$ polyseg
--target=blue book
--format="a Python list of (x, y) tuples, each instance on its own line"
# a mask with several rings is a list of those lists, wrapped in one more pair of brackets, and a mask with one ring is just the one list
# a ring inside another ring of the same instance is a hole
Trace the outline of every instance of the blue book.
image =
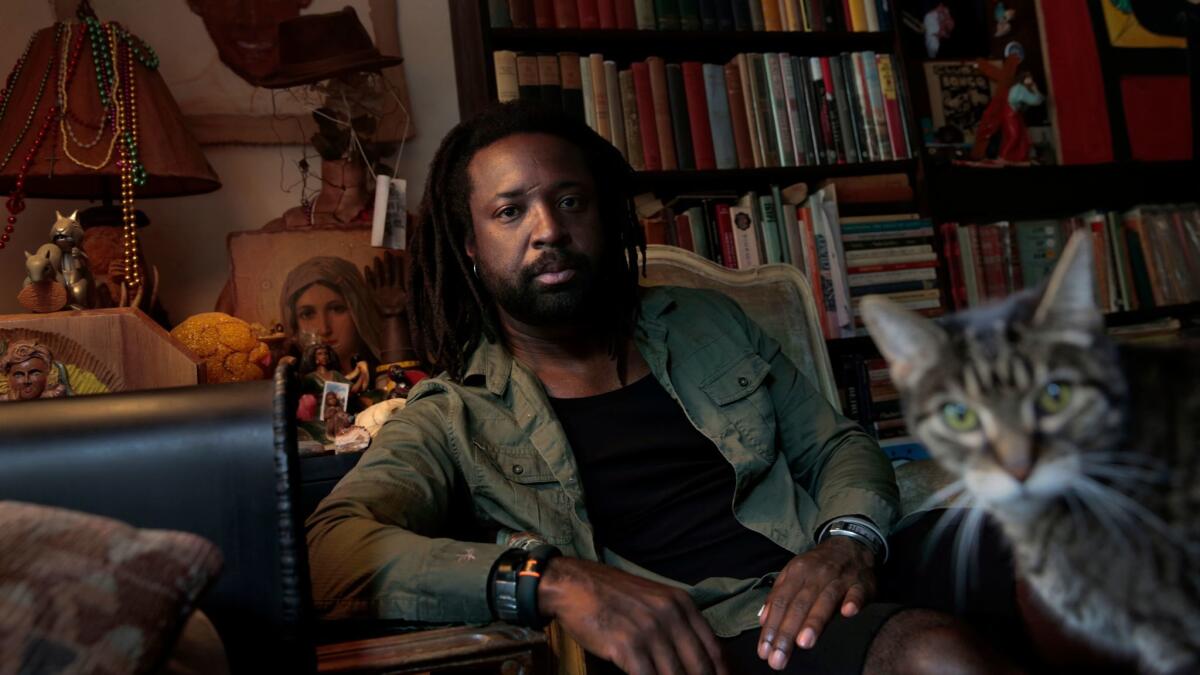
[(714, 150), (715, 162), (718, 169), (738, 169), (738, 163), (727, 95), (723, 66), (714, 64), (703, 64), (703, 71), (706, 97)]
[(841, 223), (841, 231), (845, 234), (856, 234), (882, 232), (900, 231), (925, 227), (930, 227), (930, 221), (926, 219), (907, 219), (891, 221), (865, 222), (847, 222), (844, 218)]

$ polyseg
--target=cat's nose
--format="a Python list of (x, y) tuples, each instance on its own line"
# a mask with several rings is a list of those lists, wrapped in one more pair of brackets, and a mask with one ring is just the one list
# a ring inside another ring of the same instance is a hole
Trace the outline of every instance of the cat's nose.
[(1024, 483), (1032, 473), (1034, 465), (1033, 456), (1033, 447), (1028, 437), (1018, 434), (1006, 434), (996, 440), (994, 447), (994, 452), (997, 460), (1003, 470), (1019, 482)]

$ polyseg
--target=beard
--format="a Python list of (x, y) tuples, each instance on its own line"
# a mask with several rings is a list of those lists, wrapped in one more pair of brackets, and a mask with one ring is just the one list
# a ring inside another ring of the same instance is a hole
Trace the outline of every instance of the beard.
[[(559, 323), (579, 323), (587, 316), (596, 314), (596, 276), (593, 261), (584, 254), (560, 249), (552, 249), (540, 256), (535, 262), (524, 268), (513, 278), (497, 276), (488, 270), (480, 268), (481, 279), (499, 306), (512, 317), (526, 324), (542, 326)], [(576, 273), (568, 281), (552, 285), (542, 284), (535, 277), (553, 269), (571, 269)]]

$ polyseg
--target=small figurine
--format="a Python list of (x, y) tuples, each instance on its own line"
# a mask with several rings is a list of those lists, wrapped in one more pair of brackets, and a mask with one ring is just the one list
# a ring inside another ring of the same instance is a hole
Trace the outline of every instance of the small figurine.
[[(49, 348), (42, 344), (29, 340), (16, 340), (9, 346), (0, 362), (0, 371), (6, 376), (8, 388), (7, 401), (19, 401), (63, 397), (72, 395), (65, 365), (54, 361), (53, 355)], [(58, 376), (58, 382), (52, 385), (49, 384), (52, 368)]]
[(942, 40), (949, 38), (952, 34), (955, 27), (955, 22), (949, 8), (943, 3), (938, 3), (935, 7), (925, 14), (923, 18), (923, 24), (926, 50), (929, 58), (936, 58), (940, 50)]
[(51, 242), (43, 245), (33, 254), (25, 253), (27, 274), (21, 291), (18, 295), (18, 302), (27, 310), (39, 313), (51, 312), (61, 310), (67, 304), (68, 296), (61, 272), (62, 253), (60, 248)]
[(75, 309), (92, 308), (95, 304), (95, 283), (88, 264), (88, 259), (82, 248), (84, 230), (76, 219), (78, 210), (66, 217), (56, 211), (57, 219), (51, 229), (51, 242), (59, 247), (62, 253), (59, 270), (68, 295), (68, 304)]
[(996, 23), (996, 29), (993, 37), (1003, 37), (1009, 34), (1012, 29), (1012, 21), (1017, 11), (1007, 8), (1003, 0), (998, 0), (994, 9), (994, 16)]
[(1045, 97), (1038, 89), (1029, 70), (1019, 70), (1025, 54), (1021, 43), (1009, 42), (1004, 51), (1005, 59), (1002, 66), (998, 68), (983, 59), (976, 64), (980, 72), (995, 83), (993, 97), (976, 127), (974, 145), (971, 152), (971, 160), (984, 160), (992, 154), (991, 144), (996, 134), (1000, 134), (999, 150), (996, 154), (997, 164), (1029, 164), (1032, 145), (1023, 116), (1024, 109), (1044, 103)]
[(1009, 90), (1007, 98), (1002, 129), (1002, 139), (999, 157), (1004, 160), (1016, 163), (1030, 161), (1032, 144), (1028, 130), (1024, 120), (1023, 111), (1028, 108), (1038, 106), (1045, 102), (1045, 96), (1040, 92), (1030, 71), (1022, 71), (1019, 80)]
[(369, 445), (371, 438), (366, 429), (354, 425), (351, 417), (343, 408), (342, 402), (335, 391), (326, 391), (325, 396), (324, 413), (325, 431), (326, 437), (333, 442), (335, 453), (346, 453), (360, 451)]

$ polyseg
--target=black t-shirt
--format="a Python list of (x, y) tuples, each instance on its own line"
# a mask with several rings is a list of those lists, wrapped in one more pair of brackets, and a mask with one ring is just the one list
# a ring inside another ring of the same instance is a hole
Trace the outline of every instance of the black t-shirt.
[(741, 525), (733, 515), (734, 470), (712, 441), (696, 430), (680, 406), (652, 375), (620, 389), (592, 397), (550, 400), (563, 426), (576, 459), (584, 490), (586, 508), (599, 546), (610, 548), (621, 556), (664, 577), (691, 584), (710, 577), (754, 578), (781, 569), (793, 555), (766, 537)]

